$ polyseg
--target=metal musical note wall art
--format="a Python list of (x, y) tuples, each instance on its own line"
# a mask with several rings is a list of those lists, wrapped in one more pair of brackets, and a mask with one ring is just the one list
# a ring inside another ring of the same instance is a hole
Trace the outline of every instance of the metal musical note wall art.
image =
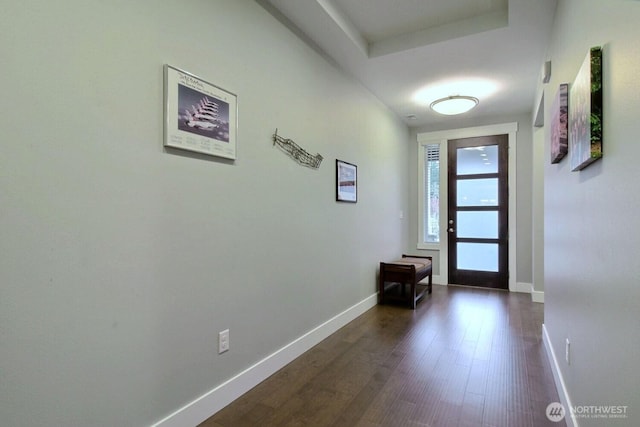
[(276, 130), (273, 136), (273, 144), (276, 145), (297, 162), (302, 165), (315, 169), (318, 169), (323, 159), (323, 158), (320, 154), (312, 155), (295, 143), (293, 140), (279, 136)]

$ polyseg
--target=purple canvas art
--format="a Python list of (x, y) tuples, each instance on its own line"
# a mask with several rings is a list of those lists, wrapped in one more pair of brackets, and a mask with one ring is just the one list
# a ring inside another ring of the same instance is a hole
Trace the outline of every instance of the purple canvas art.
[(559, 163), (566, 155), (568, 151), (568, 84), (560, 84), (559, 88), (553, 103), (551, 114), (551, 163)]

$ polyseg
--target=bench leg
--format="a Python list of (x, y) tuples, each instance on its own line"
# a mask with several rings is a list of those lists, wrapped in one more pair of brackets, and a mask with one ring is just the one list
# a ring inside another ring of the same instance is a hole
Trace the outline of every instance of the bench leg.
[(416, 306), (416, 283), (415, 278), (414, 280), (411, 284), (411, 291), (409, 296), (408, 296), (410, 308), (415, 310)]

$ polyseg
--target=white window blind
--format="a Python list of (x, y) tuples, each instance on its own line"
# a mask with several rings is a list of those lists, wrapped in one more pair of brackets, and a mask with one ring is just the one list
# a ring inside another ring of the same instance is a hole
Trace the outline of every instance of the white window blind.
[(423, 242), (428, 243), (439, 243), (440, 239), (440, 144), (429, 144), (424, 146), (424, 192), (423, 227), (424, 233), (423, 238)]

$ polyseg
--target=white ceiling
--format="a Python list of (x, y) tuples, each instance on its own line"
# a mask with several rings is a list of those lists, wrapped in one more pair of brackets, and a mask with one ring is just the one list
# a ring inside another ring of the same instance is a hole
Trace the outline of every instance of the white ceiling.
[[(428, 105), (435, 99), (453, 95), (476, 96), (481, 103), (465, 117), (488, 117), (531, 112), (536, 101), (536, 87), (541, 75), (557, 0), (256, 0), (303, 39), (357, 79), (410, 126), (422, 126), (456, 120), (456, 116), (442, 116), (430, 110)], [(420, 102), (415, 99), (419, 90), (429, 90)]]

